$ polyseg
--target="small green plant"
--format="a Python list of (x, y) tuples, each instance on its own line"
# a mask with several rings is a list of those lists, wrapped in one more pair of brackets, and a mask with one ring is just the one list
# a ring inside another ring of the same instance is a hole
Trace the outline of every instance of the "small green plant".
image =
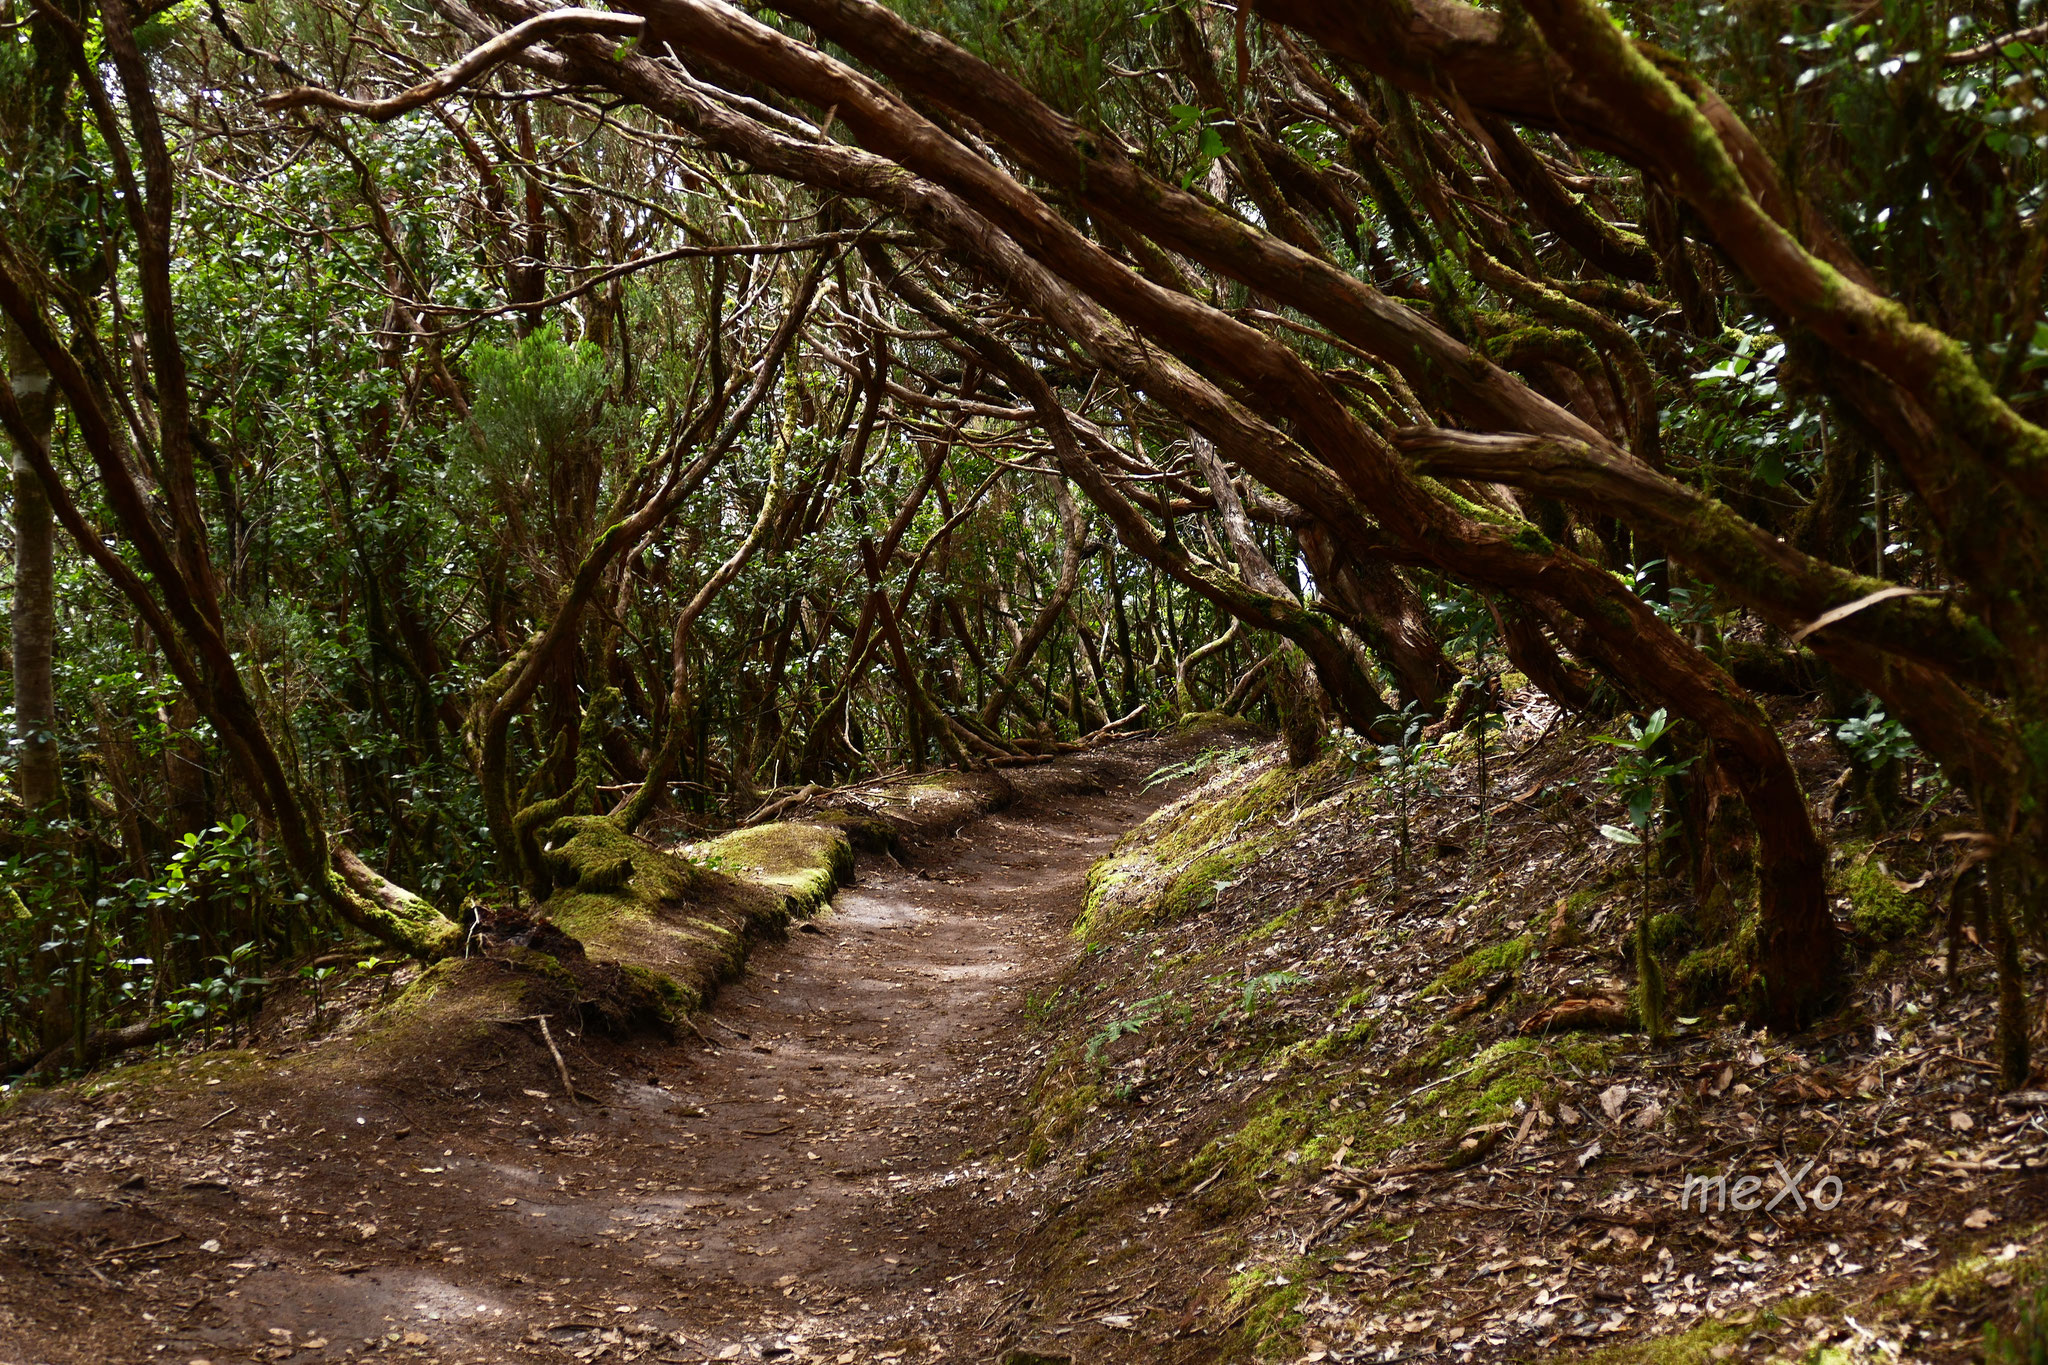
[(317, 1021), (324, 1016), (323, 985), (337, 974), (337, 968), (331, 965), (314, 966), (310, 965), (299, 969), (297, 975), (306, 982), (312, 996), (314, 1017)]
[(1240, 763), (1252, 752), (1247, 745), (1228, 749), (1210, 748), (1181, 763), (1165, 765), (1153, 771), (1148, 777), (1142, 789), (1148, 791), (1170, 782), (1199, 774), (1212, 766), (1227, 767)]
[(1406, 875), (1412, 860), (1412, 836), (1411, 813), (1416, 796), (1425, 791), (1435, 791), (1434, 774), (1444, 766), (1436, 746), (1426, 741), (1423, 733), (1427, 715), (1420, 702), (1410, 701), (1393, 719), (1397, 727), (1395, 740), (1377, 745), (1376, 754), (1382, 783), (1392, 790), (1396, 801), (1398, 840), (1397, 870)]
[(1287, 971), (1274, 971), (1248, 979), (1243, 987), (1242, 1008), (1247, 1017), (1253, 1014), (1262, 1000), (1279, 994), (1303, 982), (1304, 978), (1295, 973)]
[(1650, 940), (1650, 902), (1654, 849), (1676, 830), (1659, 827), (1657, 804), (1665, 783), (1689, 770), (1696, 758), (1673, 759), (1660, 752), (1673, 726), (1665, 710), (1660, 708), (1643, 721), (1630, 720), (1621, 733), (1593, 737), (1597, 741), (1623, 751), (1602, 776), (1602, 781), (1620, 792), (1629, 824), (1601, 824), (1599, 833), (1611, 842), (1639, 849), (1640, 906), (1635, 943), (1644, 1024), (1654, 1040), (1663, 1037), (1664, 986)]
[(2038, 1288), (2022, 1302), (2017, 1320), (2009, 1333), (2001, 1331), (1995, 1324), (1986, 1323), (1984, 1339), (1984, 1365), (2048, 1365), (2048, 1288)]
[(1882, 708), (1874, 707), (1864, 716), (1842, 720), (1835, 731), (1835, 737), (1861, 763), (1870, 768), (1877, 768), (1887, 763), (1902, 762), (1915, 757), (1919, 751), (1903, 723), (1889, 718)]
[(1140, 1031), (1154, 1023), (1169, 1010), (1173, 1003), (1172, 994), (1166, 993), (1135, 1002), (1126, 1016), (1109, 1022), (1089, 1040), (1086, 1049), (1086, 1057), (1090, 1063), (1100, 1064), (1105, 1049), (1122, 1038)]
[(240, 1042), (240, 1020), (245, 1002), (257, 996), (270, 981), (254, 973), (260, 953), (260, 945), (254, 941), (241, 944), (224, 954), (210, 956), (207, 961), (214, 969), (213, 974), (183, 986), (175, 994), (169, 1005), (172, 1016), (188, 1023), (227, 1027), (232, 1043)]
[(1864, 715), (1840, 721), (1834, 732), (1835, 738), (1848, 751), (1853, 761), (1866, 824), (1874, 834), (1892, 822), (1898, 813), (1903, 773), (1908, 762), (1920, 752), (1903, 724), (1889, 717), (1882, 708), (1874, 705)]

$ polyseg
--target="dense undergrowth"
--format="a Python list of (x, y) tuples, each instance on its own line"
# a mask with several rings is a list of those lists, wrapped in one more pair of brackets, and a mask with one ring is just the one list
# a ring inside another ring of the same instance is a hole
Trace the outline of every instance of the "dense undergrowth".
[[(1132, 834), (1091, 873), (1077, 969), (1039, 1008), (1040, 1066), (1017, 1156), (1037, 1181), (1035, 1252), (1052, 1268), (1034, 1309), (1043, 1328), (1112, 1360), (1592, 1358), (1607, 1361), (1966, 1359), (1981, 1349), (1985, 1321), (2011, 1328), (2039, 1271), (2047, 1142), (2034, 1119), (2047, 1096), (1995, 1096), (1994, 969), (1966, 923), (1952, 981), (1933, 896), (1956, 810), (1932, 783), (1896, 822), (1877, 828), (1832, 783), (1844, 766), (1838, 729), (1792, 711), (1779, 718), (1840, 842), (1829, 878), (1835, 911), (1852, 939), (1852, 987), (1812, 1030), (1784, 1035), (1745, 1026), (1737, 1001), (1748, 929), (1740, 901), (1701, 908), (1674, 855), (1643, 885), (1635, 848), (1601, 833), (1619, 817), (1609, 755), (1523, 693), (1493, 756), (1491, 808), (1482, 811), (1471, 742), (1434, 745), (1426, 795), (1403, 822), (1396, 775), (1339, 751), (1294, 770), (1277, 744), (1212, 748), (1196, 766), (1197, 786)], [(1836, 1206), (1680, 1212), (1686, 1176), (1758, 1177), (1764, 1200), (1780, 1191), (1779, 1158), (1804, 1192), (1837, 1179)], [(1644, 1028), (1645, 963), (1666, 989), (1663, 1041)]]

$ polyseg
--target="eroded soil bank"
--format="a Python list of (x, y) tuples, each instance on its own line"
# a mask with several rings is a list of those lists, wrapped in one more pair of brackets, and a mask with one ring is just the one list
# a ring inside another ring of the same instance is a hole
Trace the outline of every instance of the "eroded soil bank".
[(983, 1360), (997, 1355), (1029, 1210), (1017, 1185), (1016, 1106), (1029, 1083), (1032, 1010), (1077, 951), (1070, 930), (1090, 865), (1171, 791), (1141, 791), (1146, 774), (1206, 741), (1143, 741), (1010, 773), (1015, 801), (956, 832), (936, 827), (894, 856), (868, 854), (831, 913), (757, 952), (747, 975), (673, 1041), (612, 1042), (555, 1028), (574, 1101), (532, 1020), (481, 1021), (486, 1034), (397, 1066), (341, 1036), (322, 1048), (295, 1041), (132, 1066), (18, 1103), (0, 1123), (0, 1362), (69, 1362), (383, 1359), (464, 1362), (664, 1359)]

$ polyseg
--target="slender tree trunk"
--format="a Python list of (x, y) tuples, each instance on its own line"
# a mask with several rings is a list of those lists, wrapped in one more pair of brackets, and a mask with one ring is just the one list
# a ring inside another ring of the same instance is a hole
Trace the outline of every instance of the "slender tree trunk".
[[(19, 447), (10, 443), (16, 578), (11, 606), (17, 795), (29, 815), (47, 820), (58, 816), (61, 782), (54, 690), (55, 598), (54, 585), (54, 519), (42, 482)], [(37, 439), (46, 446), (54, 429), (55, 403), (49, 373), (13, 325), (5, 326), (7, 358), (15, 399)]]
[(1060, 570), (1056, 582), (1029, 630), (1024, 634), (982, 710), (982, 723), (993, 728), (1025, 675), (1033, 657), (1052, 630), (1077, 587), (1087, 527), (1062, 478), (1054, 486), (1055, 503), (1065, 532)]
[[(53, 514), (41, 481), (20, 444), (9, 444), (15, 545), (14, 586), (11, 607), (16, 794), (35, 834), (32, 843), (50, 857), (62, 855), (61, 843), (40, 827), (62, 818), (61, 757), (57, 741), (54, 684), (55, 611)], [(11, 323), (5, 324), (6, 354), (14, 398), (35, 438), (46, 447), (54, 429), (55, 405), (49, 372)], [(34, 970), (49, 987), (40, 1004), (40, 1035), (44, 1046), (55, 1046), (75, 1033), (73, 992), (64, 984), (70, 976), (56, 949), (38, 948)], [(61, 941), (52, 915), (64, 896), (43, 896), (33, 906), (39, 921), (31, 935), (39, 945)]]

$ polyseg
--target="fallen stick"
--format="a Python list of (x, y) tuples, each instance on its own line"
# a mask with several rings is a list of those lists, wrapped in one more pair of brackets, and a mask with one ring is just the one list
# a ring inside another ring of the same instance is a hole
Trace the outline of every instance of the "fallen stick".
[(179, 1240), (186, 1236), (182, 1231), (160, 1239), (110, 1249), (96, 1255), (93, 1259), (99, 1262), (105, 1262), (126, 1254), (160, 1247)]
[(547, 1015), (533, 1016), (539, 1024), (542, 1036), (555, 1062), (565, 1093), (572, 1103), (577, 1102), (578, 1096), (572, 1080), (570, 1071), (563, 1056), (552, 1037)]

